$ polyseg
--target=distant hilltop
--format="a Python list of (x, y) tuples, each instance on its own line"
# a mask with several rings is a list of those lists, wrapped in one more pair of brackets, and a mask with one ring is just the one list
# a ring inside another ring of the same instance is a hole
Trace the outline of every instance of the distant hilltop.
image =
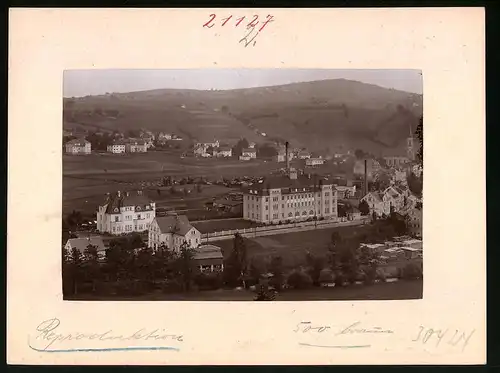
[(233, 143), (244, 137), (251, 142), (262, 143), (274, 138), (289, 141), (296, 146), (304, 147), (312, 151), (328, 151), (333, 153), (348, 149), (360, 149), (377, 154), (393, 153), (404, 149), (406, 138), (415, 130), (422, 112), (423, 95), (385, 88), (352, 80), (334, 79), (266, 87), (226, 90), (198, 90), (164, 89), (64, 99), (64, 129), (80, 128), (90, 130), (126, 131), (146, 128), (154, 132), (178, 133), (187, 140), (208, 141), (216, 138), (223, 142)]

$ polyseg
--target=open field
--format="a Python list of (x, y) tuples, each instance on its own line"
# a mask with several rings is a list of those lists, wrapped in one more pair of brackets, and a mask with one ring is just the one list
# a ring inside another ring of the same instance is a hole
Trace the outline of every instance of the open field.
[(177, 154), (173, 154), (169, 152), (152, 151), (142, 154), (126, 154), (96, 153), (84, 156), (63, 155), (63, 169), (64, 175), (98, 175), (103, 174), (112, 175), (131, 174), (138, 173), (147, 175), (152, 174), (157, 174), (177, 176), (204, 176), (208, 177), (239, 176), (257, 174), (277, 168), (279, 163), (271, 162), (266, 162), (262, 160), (242, 161), (232, 158), (228, 159), (222, 158), (202, 158), (188, 157), (182, 158)]
[[(380, 283), (372, 285), (354, 285), (346, 287), (336, 288), (315, 288), (304, 290), (288, 290), (281, 293), (277, 296), (276, 301), (285, 301), (346, 300), (352, 301), (357, 300), (392, 300), (421, 299), (423, 292), (423, 280), (416, 280), (414, 281), (401, 281), (390, 283)], [(158, 292), (140, 296), (129, 297), (113, 296), (101, 296), (88, 294), (84, 294), (79, 297), (64, 298), (75, 300), (93, 300), (100, 301), (104, 300), (123, 301), (129, 300), (140, 301), (253, 301), (256, 293), (245, 290), (225, 290), (221, 289), (212, 291), (203, 291), (180, 294), (166, 294)]]
[[(326, 257), (333, 232), (339, 232), (343, 240), (358, 239), (360, 235), (367, 233), (371, 229), (371, 225), (357, 225), (353, 226), (343, 226), (282, 234), (249, 238), (244, 238), (246, 245), (249, 260), (259, 264), (263, 264), (268, 263), (275, 256), (282, 256), (285, 270), (290, 270), (296, 268), (305, 264), (306, 253), (310, 252), (313, 256)], [(232, 251), (235, 240), (222, 240), (209, 243), (221, 247), (224, 257), (228, 258)], [(403, 258), (391, 260), (388, 264), (382, 265), (379, 267), (391, 270), (403, 267), (409, 262)]]
[[(190, 157), (181, 159), (178, 155), (161, 152), (151, 152), (144, 154), (128, 154), (124, 155), (108, 154), (94, 154), (86, 156), (63, 156), (63, 212), (67, 213), (73, 210), (79, 210), (91, 214), (103, 200), (106, 193), (114, 193), (119, 190), (124, 191), (137, 190), (141, 188), (143, 182), (156, 183), (166, 176), (183, 177), (206, 177), (212, 180), (223, 177), (248, 176), (263, 175), (279, 167), (278, 163), (259, 160), (244, 162), (232, 159), (202, 159)], [(213, 197), (227, 193), (231, 189), (215, 185), (204, 185), (200, 194), (196, 193), (188, 195), (183, 202), (196, 200), (200, 202), (184, 208), (203, 208), (204, 203)], [(181, 200), (183, 196), (169, 196), (167, 188), (159, 188), (155, 186), (146, 186), (148, 195), (157, 203), (159, 207), (180, 205), (175, 202)], [(177, 190), (182, 190), (185, 186), (176, 185)], [(161, 189), (161, 196), (156, 192)], [(186, 186), (192, 190), (194, 186)]]
[[(86, 214), (90, 214), (94, 213), (98, 205), (104, 202), (106, 193), (114, 193), (118, 191), (134, 191), (140, 189), (129, 183), (121, 183), (112, 181), (105, 177), (92, 179), (75, 179), (71, 177), (65, 177), (63, 185), (63, 213), (68, 213), (72, 210), (79, 210)], [(172, 195), (170, 191), (170, 187), (151, 187), (143, 192), (156, 203), (158, 208), (166, 208), (180, 210), (192, 209), (203, 210), (204, 204), (213, 198), (227, 193), (234, 190), (234, 189), (218, 185), (203, 185), (200, 192), (198, 192), (195, 185), (175, 185), (176, 194)], [(188, 196), (183, 193), (184, 189), (189, 191)]]
[[(345, 240), (368, 231), (369, 225), (361, 225), (357, 226), (348, 226), (314, 230), (260, 237), (250, 238), (245, 238), (248, 255), (250, 259), (259, 262), (270, 260), (274, 256), (282, 256), (285, 268), (294, 268), (304, 263), (306, 252), (309, 251), (312, 255), (322, 256), (326, 255), (328, 246), (331, 240), (332, 233), (336, 231), (340, 233)], [(221, 247), (225, 259), (229, 256), (233, 247), (233, 240), (212, 241), (211, 244)]]

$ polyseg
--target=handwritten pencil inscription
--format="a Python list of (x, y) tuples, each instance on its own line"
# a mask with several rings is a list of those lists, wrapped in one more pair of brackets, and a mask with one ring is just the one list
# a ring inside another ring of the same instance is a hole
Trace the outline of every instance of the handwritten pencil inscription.
[[(321, 335), (321, 340), (329, 339), (329, 341), (345, 341), (342, 336), (352, 336), (349, 340), (351, 344), (341, 343), (329, 344), (309, 343), (299, 342), (299, 345), (311, 347), (330, 348), (368, 348), (372, 345), (368, 343), (352, 344), (352, 337), (357, 337), (361, 342), (382, 343), (381, 339), (383, 335), (390, 336), (396, 334), (394, 330), (377, 326), (372, 326), (366, 325), (359, 321), (343, 326), (321, 325), (315, 325), (309, 321), (303, 321), (295, 325), (293, 332), (302, 335), (311, 335), (316, 342)], [(427, 327), (420, 325), (414, 336), (406, 337), (399, 332), (398, 341), (403, 336), (403, 340), (407, 338), (414, 344), (419, 344), (427, 348), (431, 347), (438, 348), (459, 349), (463, 352), (470, 342), (476, 329), (464, 330), (447, 328), (443, 329), (438, 329)]]
[(419, 343), (423, 345), (430, 345), (434, 344), (435, 347), (439, 347), (442, 343), (446, 343), (449, 346), (461, 348), (461, 351), (464, 351), (473, 336), (475, 332), (475, 329), (469, 330), (462, 330), (458, 329), (450, 330), (449, 328), (443, 329), (434, 329), (420, 325), (417, 335), (412, 340), (412, 342)]
[[(160, 350), (158, 349), (178, 350), (177, 348), (169, 346), (164, 346), (164, 342), (183, 342), (183, 336), (169, 333), (164, 329), (159, 328), (150, 330), (143, 328), (126, 333), (117, 332), (112, 329), (101, 331), (80, 331), (66, 332), (61, 330), (61, 321), (55, 317), (41, 322), (36, 328), (36, 335), (30, 336), (29, 347), (36, 351), (45, 352), (59, 352), (86, 351), (139, 350)], [(85, 345), (85, 348), (67, 348), (67, 342), (80, 341), (78, 345)], [(135, 341), (147, 341), (149, 347), (139, 346), (130, 346)], [(107, 343), (105, 348), (87, 348), (107, 342), (114, 342), (111, 348)]]
[(254, 15), (250, 17), (243, 16), (239, 17), (234, 17), (231, 14), (221, 18), (219, 22), (216, 14), (210, 14), (207, 21), (201, 26), (204, 28), (211, 29), (215, 26), (226, 27), (233, 26), (237, 28), (241, 25), (246, 28), (245, 35), (239, 39), (239, 43), (247, 47), (250, 45), (255, 46), (256, 44), (256, 38), (260, 35), (267, 25), (274, 21), (274, 16), (270, 14), (267, 15), (263, 21), (259, 19), (259, 15)]
[[(365, 326), (359, 321), (340, 327), (335, 327), (327, 325), (314, 325), (308, 321), (298, 323), (293, 331), (296, 333), (307, 334), (316, 334), (329, 335), (333, 337), (336, 337), (344, 335), (375, 335), (379, 334), (384, 335), (389, 335), (394, 333), (394, 331), (390, 329), (386, 329), (378, 326)], [(300, 342), (299, 345), (311, 347), (330, 348), (346, 349), (361, 348), (367, 348), (371, 347), (371, 344), (316, 344)]]

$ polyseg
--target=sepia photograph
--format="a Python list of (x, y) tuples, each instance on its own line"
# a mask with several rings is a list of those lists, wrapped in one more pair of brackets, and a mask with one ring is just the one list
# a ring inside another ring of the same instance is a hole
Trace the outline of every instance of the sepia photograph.
[(422, 235), (423, 187), (423, 78), (421, 70), (262, 69), (108, 70), (64, 70), (62, 117), (63, 180), (62, 207), (62, 280), (63, 300), (110, 301), (331, 301), (423, 299), (423, 239)]

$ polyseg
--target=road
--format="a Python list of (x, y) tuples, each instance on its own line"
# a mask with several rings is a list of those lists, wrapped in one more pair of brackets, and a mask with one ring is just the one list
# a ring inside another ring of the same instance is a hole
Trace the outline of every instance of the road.
[[(241, 236), (249, 238), (256, 237), (268, 236), (307, 231), (318, 229), (327, 229), (337, 227), (360, 225), (368, 224), (368, 222), (364, 220), (359, 220), (357, 221), (334, 222), (327, 224), (319, 224), (316, 226), (300, 226), (287, 228), (277, 229), (273, 229), (262, 231), (256, 231), (249, 233), (241, 233)], [(205, 243), (215, 241), (227, 240), (234, 239), (234, 234), (223, 236), (205, 237), (202, 236), (202, 242)]]

